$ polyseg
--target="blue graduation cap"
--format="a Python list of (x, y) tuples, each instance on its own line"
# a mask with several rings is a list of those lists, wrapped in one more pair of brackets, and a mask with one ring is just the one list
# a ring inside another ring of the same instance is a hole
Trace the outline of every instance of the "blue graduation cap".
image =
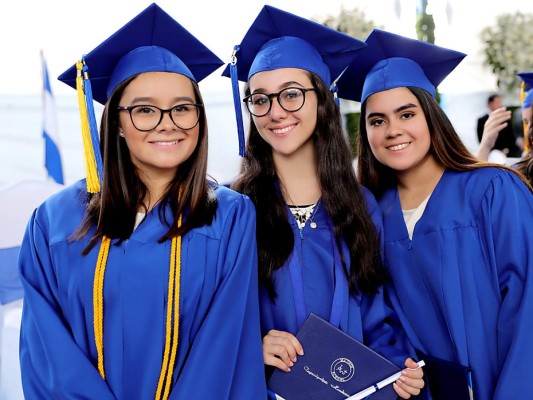
[[(93, 99), (104, 105), (114, 89), (127, 78), (142, 72), (175, 72), (186, 76), (198, 83), (221, 66), (223, 62), (203, 44), (155, 3), (153, 3), (84, 57), (92, 87)], [(57, 78), (75, 89), (77, 72), (75, 64)]]
[(522, 109), (526, 109), (531, 107), (533, 103), (533, 72), (520, 72), (516, 74), (521, 78), (525, 85), (527, 85), (527, 88), (524, 88), (525, 95), (524, 99), (522, 103)]
[(143, 72), (172, 72), (185, 75), (197, 83), (223, 65), (222, 61), (204, 45), (156, 4), (153, 3), (107, 39), (86, 55), (82, 59), (59, 76), (59, 80), (78, 90), (86, 161), (88, 191), (92, 193), (99, 192), (102, 175), (102, 163), (99, 149), (97, 128), (92, 103), (93, 99), (104, 105), (118, 85), (128, 78)]
[(255, 73), (283, 68), (297, 68), (312, 72), (319, 76), (327, 86), (331, 85), (333, 79), (340, 75), (353, 59), (358, 50), (365, 46), (364, 42), (313, 21), (309, 20), (270, 6), (266, 5), (262, 9), (244, 37), (240, 45), (234, 47), (231, 63), (225, 69), (222, 75), (227, 77), (231, 76), (235, 108), (239, 133), (239, 154), (244, 157), (244, 134), (241, 105), (238, 81), (247, 81)]
[(374, 29), (365, 41), (367, 47), (360, 51), (353, 62), (338, 80), (339, 96), (348, 99), (363, 102), (372, 94), (393, 88), (410, 86), (424, 89), (434, 96), (436, 88), (444, 79), (462, 60), (466, 54), (421, 41), (405, 37), (378, 29)]

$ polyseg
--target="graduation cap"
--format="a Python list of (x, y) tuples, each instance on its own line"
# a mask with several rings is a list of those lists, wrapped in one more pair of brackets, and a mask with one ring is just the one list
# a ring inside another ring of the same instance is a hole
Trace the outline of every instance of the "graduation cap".
[(364, 42), (313, 21), (306, 19), (271, 6), (266, 5), (262, 9), (245, 35), (240, 45), (235, 46), (231, 61), (221, 75), (232, 78), (233, 95), (239, 133), (239, 154), (244, 157), (244, 131), (242, 121), (242, 113), (238, 81), (248, 81), (251, 76), (259, 72), (274, 70), (282, 68), (298, 68), (317, 74), (328, 87), (336, 77), (340, 75), (353, 59), (358, 50), (365, 46)]
[(378, 29), (374, 29), (364, 42), (368, 45), (357, 54), (355, 59), (338, 80), (339, 97), (362, 102), (372, 94), (393, 88), (410, 86), (424, 89), (434, 96), (436, 88), (444, 79), (462, 60), (466, 54), (421, 41), (405, 37)]
[[(203, 44), (155, 3), (153, 3), (84, 57), (92, 87), (93, 99), (101, 104), (105, 104), (115, 88), (127, 78), (142, 72), (175, 72), (186, 76), (198, 83), (221, 66), (223, 62)], [(62, 74), (57, 78), (72, 87), (76, 89), (76, 64)]]
[(522, 104), (522, 109), (526, 109), (531, 107), (533, 103), (533, 72), (521, 72), (516, 74), (523, 80), (523, 85), (527, 85), (527, 88), (521, 87), (524, 92)]
[(85, 56), (81, 60), (59, 76), (59, 80), (78, 90), (79, 101), (86, 160), (88, 190), (92, 193), (99, 192), (99, 184), (102, 178), (102, 163), (99, 149), (98, 136), (92, 100), (105, 104), (118, 85), (128, 78), (143, 72), (171, 72), (181, 74), (197, 82), (201, 80), (223, 65), (222, 61), (204, 45), (156, 4), (153, 3)]

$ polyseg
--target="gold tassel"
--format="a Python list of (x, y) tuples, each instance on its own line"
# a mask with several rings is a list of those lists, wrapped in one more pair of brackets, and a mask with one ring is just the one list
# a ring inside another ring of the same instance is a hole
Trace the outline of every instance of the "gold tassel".
[(83, 69), (83, 65), (82, 61), (78, 61), (76, 64), (77, 71), (76, 84), (80, 115), (82, 135), (85, 164), (86, 173), (87, 191), (90, 193), (100, 193), (100, 185), (97, 168), (92, 142), (86, 104), (85, 102), (84, 85), (83, 81), (84, 79), (82, 69)]
[[(523, 126), (524, 146), (524, 150), (525, 154), (529, 154), (529, 142), (528, 138), (527, 129), (528, 124), (524, 120), (523, 122)], [(525, 98), (526, 94), (525, 87), (525, 82), (522, 82), (520, 88), (520, 102), (521, 106), (523, 105)], [(529, 89), (533, 91), (533, 88)]]

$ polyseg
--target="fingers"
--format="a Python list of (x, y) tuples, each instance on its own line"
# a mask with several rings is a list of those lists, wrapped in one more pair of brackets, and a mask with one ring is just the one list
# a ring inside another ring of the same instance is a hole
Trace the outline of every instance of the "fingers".
[(414, 395), (418, 395), (425, 384), (423, 378), (423, 370), (410, 357), (405, 363), (406, 369), (402, 370), (402, 374), (400, 378), (393, 384), (394, 389), (401, 398), (407, 399)]
[(402, 375), (397, 381), (392, 384), (394, 388), (397, 393), (401, 398), (406, 399), (410, 398), (411, 396), (415, 396), (420, 394), (421, 390), (424, 386), (424, 380), (421, 378), (410, 378), (406, 376)]
[(273, 366), (282, 370), (288, 372), (297, 360), (297, 355), (303, 355), (303, 348), (295, 336), (287, 332), (272, 330), (263, 338), (263, 348), (264, 364)]
[(411, 396), (411, 394), (404, 390), (403, 389), (400, 385), (401, 385), (401, 381), (397, 381), (393, 383), (393, 387), (396, 392), (400, 398), (405, 399), (409, 399)]
[(505, 123), (511, 119), (512, 115), (511, 111), (509, 111), (504, 107), (497, 109), (492, 112), (491, 113), (485, 124), (485, 126), (490, 125), (500, 125)]
[(482, 137), (480, 145), (488, 153), (494, 146), (498, 137), (500, 131), (508, 125), (508, 121), (511, 117), (511, 112), (507, 111), (505, 107), (503, 107), (493, 111), (485, 123)]
[(404, 364), (404, 366), (408, 369), (416, 370), (420, 369), (418, 364), (411, 358), (407, 358)]
[(491, 112), (487, 120), (484, 125), (480, 145), (478, 149), (477, 156), (480, 160), (487, 160), (490, 152), (494, 147), (500, 131), (506, 127), (513, 114), (504, 107), (501, 107)]
[(506, 107), (501, 107), (495, 110), (490, 113), (489, 118), (493, 118), (497, 117), (504, 120), (508, 120), (510, 119), (512, 115), (511, 111), (506, 109)]
[(495, 119), (485, 126), (484, 131), (485, 132), (489, 130), (494, 130), (496, 134), (497, 133), (507, 126), (509, 124), (505, 121), (507, 120), (501, 121), (499, 119)]
[(286, 372), (290, 372), (291, 371), (290, 366), (291, 368), (294, 364), (290, 361), (285, 361), (280, 358), (277, 357), (264, 351), (263, 353), (264, 361), (265, 365), (267, 365), (275, 367)]

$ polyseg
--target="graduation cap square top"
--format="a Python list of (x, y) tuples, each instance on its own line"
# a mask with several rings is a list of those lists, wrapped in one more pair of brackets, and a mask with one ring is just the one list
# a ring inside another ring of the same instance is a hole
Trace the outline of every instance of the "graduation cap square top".
[[(271, 6), (266, 5), (262, 9), (245, 35), (236, 52), (236, 63), (239, 81), (247, 81), (254, 73), (282, 68), (299, 68), (318, 74), (328, 87), (332, 80), (337, 77), (352, 60), (358, 50), (365, 46), (364, 42), (316, 22), (298, 16)], [(230, 76), (229, 66), (223, 71), (223, 76)]]
[[(173, 72), (185, 75), (197, 83), (220, 67), (223, 63), (218, 57), (155, 3), (153, 3), (84, 57), (92, 87), (93, 99), (104, 105), (115, 88), (126, 79), (139, 73), (146, 72)], [(76, 64), (61, 74), (58, 79), (76, 89)]]
[(462, 60), (466, 54), (418, 40), (408, 38), (378, 29), (374, 29), (364, 42), (368, 45), (358, 53), (352, 63), (338, 80), (339, 97), (362, 102), (370, 95), (378, 92), (398, 87), (405, 87), (409, 86), (422, 88), (434, 96), (436, 88)]
[(518, 75), (523, 81), (527, 87), (526, 89), (525, 87), (525, 95), (524, 99), (522, 103), (522, 109), (526, 109), (531, 107), (533, 103), (533, 72), (520, 72), (516, 74)]

